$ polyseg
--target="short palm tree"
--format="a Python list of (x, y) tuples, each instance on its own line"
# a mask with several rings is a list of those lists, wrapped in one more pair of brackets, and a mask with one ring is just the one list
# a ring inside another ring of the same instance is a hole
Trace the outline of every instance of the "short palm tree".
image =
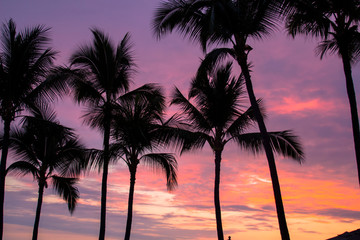
[(71, 63), (73, 68), (69, 75), (69, 70), (63, 69), (64, 74), (69, 78), (68, 81), (74, 93), (74, 97), (77, 102), (86, 104), (88, 108), (87, 112), (84, 116), (86, 124), (101, 131), (103, 135), (103, 141), (102, 160), (98, 161), (98, 165), (103, 171), (102, 178), (100, 223), (99, 240), (104, 240), (105, 236), (106, 210), (107, 184), (108, 172), (109, 163), (111, 159), (111, 153), (109, 148), (111, 139), (111, 123), (114, 117), (113, 112), (116, 107), (118, 99), (126, 99), (135, 94), (139, 94), (144, 97), (151, 96), (153, 89), (152, 84), (147, 84), (132, 91), (128, 91), (129, 89), (130, 79), (135, 67), (132, 54), (132, 47), (129, 34), (126, 34), (118, 45), (114, 46), (109, 38), (101, 30), (93, 29), (93, 44), (82, 46), (71, 56)]
[(351, 65), (357, 61), (360, 55), (360, 33), (358, 30), (358, 25), (360, 22), (360, 2), (357, 0), (348, 0), (344, 1), (338, 0), (312, 0), (290, 1), (289, 7), (286, 12), (287, 16), (286, 23), (286, 27), (289, 33), (294, 37), (299, 34), (303, 34), (321, 38), (322, 40), (319, 44), (317, 50), (321, 57), (326, 53), (337, 53), (341, 58), (345, 75), (346, 85), (350, 108), (352, 124), (354, 144), (358, 171), (358, 180), (360, 185), (360, 136), (358, 112), (352, 74), (352, 69)]
[[(177, 88), (174, 93), (172, 103), (178, 105), (183, 111), (180, 115), (185, 117), (188, 120), (193, 137), (193, 143), (187, 142), (186, 150), (202, 148), (207, 142), (215, 154), (215, 171), (214, 200), (218, 239), (224, 239), (222, 226), (220, 200), (220, 168), (222, 156), (225, 146), (228, 142), (233, 141), (237, 143), (239, 147), (257, 153), (263, 151), (263, 139), (260, 133), (247, 132), (247, 129), (255, 123), (254, 108), (250, 107), (245, 111), (241, 111), (240, 106), (244, 93), (243, 88), (244, 82), (242, 77), (238, 78), (231, 77), (231, 63), (213, 70), (206, 71), (205, 74), (198, 74), (192, 81), (188, 100)], [(296, 137), (289, 131), (283, 131), (279, 132), (269, 132), (271, 146), (273, 150), (285, 156), (301, 161), (303, 157), (301, 146)]]
[(172, 190), (177, 184), (176, 169), (177, 171), (177, 163), (173, 154), (167, 153), (159, 153), (158, 150), (168, 142), (161, 136), (170, 134), (163, 127), (163, 121), (165, 105), (165, 99), (159, 90), (154, 98), (158, 101), (149, 101), (144, 98), (140, 97), (119, 102), (119, 105), (116, 111), (116, 117), (114, 121), (113, 133), (115, 141), (112, 147), (112, 152), (122, 159), (127, 164), (130, 174), (130, 186), (128, 204), (128, 211), (126, 229), (124, 240), (129, 240), (131, 231), (133, 206), (134, 191), (137, 168), (140, 163), (142, 163), (161, 170), (165, 173), (166, 177), (168, 190)]
[(57, 194), (62, 197), (67, 202), (70, 213), (74, 211), (79, 195), (78, 189), (75, 186), (78, 179), (76, 177), (80, 172), (81, 166), (84, 161), (86, 151), (76, 138), (72, 130), (59, 124), (54, 113), (50, 109), (42, 107), (37, 109), (32, 109), (32, 116), (28, 116), (24, 117), (24, 122), (23, 129), (19, 131), (15, 131), (10, 138), (10, 148), (15, 151), (17, 160), (8, 167), (7, 172), (14, 172), (20, 175), (32, 174), (35, 181), (37, 181), (39, 187), (38, 192), (38, 199), (32, 239), (35, 240), (38, 238), (38, 231), (42, 204), (43, 200), (44, 188), (48, 188), (49, 183), (55, 189)]
[(248, 56), (252, 48), (248, 43), (248, 39), (260, 39), (264, 36), (272, 32), (276, 27), (276, 22), (279, 17), (282, 0), (166, 0), (157, 10), (153, 22), (154, 31), (158, 38), (174, 30), (178, 31), (191, 39), (199, 41), (204, 51), (212, 44), (222, 44), (233, 47), (217, 48), (208, 53), (203, 64), (212, 64), (222, 58), (229, 56), (233, 57), (239, 65), (243, 74), (249, 99), (263, 139), (264, 148), (268, 162), (273, 188), (276, 207), (280, 231), (282, 240), (289, 240), (290, 238), (285, 215), (274, 155), (271, 146), (271, 140), (267, 130), (257, 102), (252, 83), (249, 67)]
[(2, 150), (0, 170), (0, 240), (2, 239), (3, 227), (3, 215), (5, 184), (5, 174), (9, 140), (10, 126), (18, 114), (39, 99), (42, 101), (51, 99), (56, 95), (64, 90), (64, 84), (60, 81), (56, 79), (47, 79), (46, 77), (50, 70), (56, 53), (50, 48), (46, 47), (49, 43), (48, 33), (49, 29), (42, 26), (37, 26), (26, 29), (21, 32), (17, 32), (15, 22), (10, 19), (8, 23), (2, 26), (1, 38), (2, 46), (0, 54), (0, 115), (4, 125), (4, 144)]

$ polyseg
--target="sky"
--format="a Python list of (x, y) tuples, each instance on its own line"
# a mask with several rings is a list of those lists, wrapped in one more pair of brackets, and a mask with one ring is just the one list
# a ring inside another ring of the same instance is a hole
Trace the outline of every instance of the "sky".
[[(248, 58), (252, 63), (252, 77), (256, 96), (264, 101), (267, 114), (266, 124), (270, 131), (291, 129), (299, 136), (304, 147), (305, 161), (301, 164), (277, 155), (276, 160), (290, 236), (294, 240), (324, 240), (347, 231), (358, 229), (360, 225), (360, 192), (357, 176), (349, 109), (341, 60), (336, 56), (326, 56), (322, 61), (314, 52), (317, 39), (299, 37), (293, 40), (279, 25), (279, 30), (262, 40), (249, 42), (253, 48)], [(75, 1), (21, 0), (0, 0), (0, 19), (3, 24), (11, 18), (15, 21), (19, 30), (40, 24), (50, 27), (51, 45), (58, 52), (56, 65), (68, 65), (70, 56), (78, 47), (91, 41), (90, 29), (95, 27), (102, 30), (110, 36), (114, 43), (118, 43), (126, 33), (130, 32), (137, 68), (137, 72), (133, 79), (133, 88), (149, 83), (159, 83), (169, 96), (175, 85), (187, 95), (190, 80), (194, 75), (203, 55), (198, 45), (174, 33), (157, 40), (152, 33), (151, 21), (160, 0), (79, 0)], [(215, 216), (213, 202), (214, 161), (212, 152), (207, 145), (203, 150), (181, 155), (177, 154), (179, 187), (171, 192), (167, 192), (165, 176), (141, 165), (137, 174), (134, 201), (134, 214), (131, 238), (137, 240), (173, 239), (216, 240)], [(280, 238), (269, 172), (265, 156), (261, 154), (255, 156), (230, 144), (225, 148), (222, 161), (220, 195), (225, 238), (258, 240), (262, 239), (275, 240)], [(52, 189), (46, 189), (40, 222), (39, 240), (51, 239), (56, 240), (64, 239), (89, 240), (97, 239), (99, 227), (101, 175), (96, 170), (82, 177), (79, 183), (80, 199), (73, 216), (69, 214), (65, 202), (54, 194)], [(10, 175), (6, 179), (4, 239), (10, 240), (31, 238), (37, 199), (37, 185), (30, 176), (21, 177)], [(110, 168), (108, 183), (108, 198), (106, 240), (123, 239), (125, 229), (129, 182), (129, 173), (125, 165), (120, 162)], [(57, 114), (62, 124), (75, 129), (81, 140), (89, 147), (101, 147), (101, 135), (83, 124), (81, 118), (83, 107), (74, 104), (68, 96), (55, 104)], [(353, 66), (353, 75), (358, 100), (360, 91), (360, 69), (358, 64)], [(14, 156), (9, 156), (8, 165), (15, 160)], [(234, 75), (240, 74), (235, 67)]]

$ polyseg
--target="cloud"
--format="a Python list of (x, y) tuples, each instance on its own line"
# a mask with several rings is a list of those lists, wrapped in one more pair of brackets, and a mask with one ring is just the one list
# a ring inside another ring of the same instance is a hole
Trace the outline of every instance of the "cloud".
[[(306, 114), (302, 112), (317, 111), (321, 111), (322, 113), (330, 111), (335, 108), (335, 104), (332, 102), (326, 102), (321, 99), (317, 98), (308, 100), (301, 100), (298, 98), (288, 97), (284, 97), (282, 103), (272, 108), (271, 111), (273, 111), (279, 114), (301, 114), (301, 112), (304, 117)], [(326, 106), (326, 108), (323, 107)]]
[(360, 220), (360, 211), (346, 209), (334, 208), (329, 208), (327, 209), (323, 209), (316, 212), (316, 213), (320, 215), (329, 216), (337, 219), (341, 218), (345, 219)]

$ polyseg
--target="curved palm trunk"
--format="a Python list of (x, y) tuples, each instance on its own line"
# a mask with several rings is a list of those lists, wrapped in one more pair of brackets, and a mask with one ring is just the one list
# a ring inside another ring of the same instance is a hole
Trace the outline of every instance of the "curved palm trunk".
[(355, 151), (357, 164), (358, 176), (359, 186), (360, 184), (360, 138), (359, 121), (357, 107), (356, 97), (353, 83), (351, 66), (349, 58), (346, 54), (340, 54), (342, 55), (342, 59), (345, 77), (346, 79), (346, 85), (348, 98), (350, 107), (352, 124), (353, 135)]
[(133, 203), (134, 189), (136, 177), (136, 167), (135, 170), (130, 171), (130, 185), (128, 203), (128, 210), (127, 219), (126, 230), (124, 240), (129, 240), (130, 238), (131, 229), (132, 221)]
[(2, 240), (3, 236), (3, 227), (4, 211), (4, 207), (5, 187), (5, 180), (6, 164), (8, 152), (9, 143), (10, 127), (11, 121), (9, 120), (5, 120), (4, 123), (4, 128), (3, 145), (1, 158), (0, 171), (0, 222), (0, 240)]
[(41, 184), (39, 184), (38, 201), (37, 205), (36, 214), (34, 225), (33, 232), (32, 240), (37, 240), (38, 236), (38, 232), (40, 217), (41, 210), (42, 204), (43, 199), (44, 185), (42, 182)]
[(105, 239), (106, 219), (106, 209), (107, 189), (108, 168), (109, 162), (109, 151), (110, 131), (110, 124), (105, 125), (104, 138), (104, 144), (103, 142), (104, 148), (104, 155), (103, 172), (102, 179), (101, 200), (101, 204), (100, 223), (99, 240), (103, 240)]
[(217, 232), (218, 240), (224, 240), (223, 230), (222, 225), (221, 213), (220, 198), (219, 188), (220, 184), (220, 173), (221, 155), (221, 151), (215, 151), (215, 174), (214, 193), (214, 201), (216, 218)]
[[(247, 59), (247, 55), (243, 49), (237, 49), (237, 61), (241, 68), (243, 75), (244, 73), (245, 82), (247, 90), (251, 105), (254, 109), (255, 116), (258, 124), (261, 135), (263, 139), (263, 144), (266, 155), (268, 162), (272, 183), (276, 207), (279, 226), (282, 240), (290, 240), (290, 237), (287, 225), (283, 203), (281, 193), (277, 172), (274, 155), (270, 143), (270, 138), (268, 133), (261, 113), (255, 96), (248, 67)], [(245, 44), (240, 44), (240, 46), (245, 46)]]

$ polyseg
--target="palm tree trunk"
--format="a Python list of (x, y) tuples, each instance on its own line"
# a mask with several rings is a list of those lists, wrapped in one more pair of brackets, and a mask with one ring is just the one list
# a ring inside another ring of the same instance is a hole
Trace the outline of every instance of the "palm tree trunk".
[(244, 50), (237, 51), (238, 55), (237, 60), (240, 66), (245, 79), (245, 82), (249, 98), (251, 105), (254, 109), (255, 116), (258, 124), (261, 135), (263, 139), (263, 144), (266, 155), (268, 162), (272, 183), (276, 207), (279, 226), (282, 240), (290, 240), (290, 237), (287, 225), (283, 203), (281, 193), (277, 172), (274, 155), (270, 143), (270, 139), (265, 125), (264, 120), (258, 106), (252, 84), (247, 61), (247, 55)]
[(104, 132), (104, 144), (103, 142), (104, 148), (104, 153), (103, 174), (102, 179), (101, 200), (101, 204), (100, 223), (99, 240), (103, 240), (105, 239), (106, 219), (106, 209), (107, 189), (108, 168), (109, 162), (109, 151), (110, 131), (110, 123), (106, 124)]
[(9, 120), (5, 120), (4, 123), (4, 130), (3, 143), (1, 160), (0, 171), (0, 199), (1, 203), (0, 210), (0, 240), (4, 239), (3, 238), (3, 227), (4, 211), (4, 207), (5, 187), (5, 180), (6, 164), (8, 152), (9, 143), (10, 127), (11, 121)]
[(214, 193), (214, 201), (216, 218), (217, 232), (218, 240), (224, 240), (223, 230), (222, 225), (221, 213), (220, 198), (219, 188), (220, 184), (220, 173), (221, 155), (221, 151), (215, 151), (215, 174)]
[(38, 232), (40, 217), (41, 210), (43, 198), (44, 187), (44, 183), (39, 183), (38, 201), (37, 205), (36, 214), (34, 225), (33, 232), (32, 240), (37, 240), (38, 236)]
[(357, 164), (358, 176), (359, 186), (360, 184), (360, 137), (359, 122), (357, 106), (356, 98), (353, 81), (352, 77), (352, 73), (351, 66), (349, 58), (346, 53), (346, 50), (341, 52), (345, 52), (345, 54), (341, 54), (343, 63), (344, 72), (346, 80), (346, 85), (351, 114), (352, 125), (354, 144)]
[(130, 178), (130, 185), (128, 203), (128, 210), (127, 219), (126, 230), (124, 240), (129, 240), (130, 238), (131, 229), (132, 221), (133, 203), (134, 189), (136, 177), (136, 167), (135, 170), (131, 170), (130, 173), (131, 177)]

